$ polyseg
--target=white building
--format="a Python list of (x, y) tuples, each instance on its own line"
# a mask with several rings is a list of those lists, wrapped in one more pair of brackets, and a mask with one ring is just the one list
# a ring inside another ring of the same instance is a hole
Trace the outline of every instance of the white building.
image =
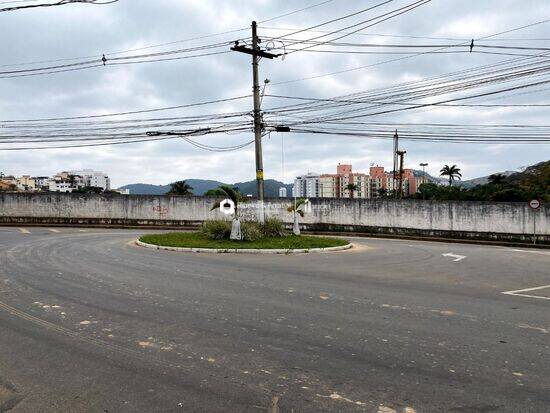
[(49, 188), (48, 186), (49, 191), (54, 192), (63, 192), (61, 193), (71, 192), (76, 189), (77, 189), (74, 185), (74, 184), (67, 180), (55, 180), (53, 179), (49, 181)]
[(294, 180), (293, 195), (295, 197), (310, 197), (314, 198), (320, 196), (320, 174), (310, 172), (305, 175), (296, 177), (295, 182)]
[(84, 186), (101, 188), (105, 191), (110, 190), (110, 179), (107, 174), (99, 171), (95, 171), (90, 169), (86, 169), (82, 170), (74, 170), (69, 173), (73, 175), (82, 177)]
[(287, 189), (286, 187), (283, 187), (279, 188), (279, 197), (282, 198), (286, 198), (287, 196)]

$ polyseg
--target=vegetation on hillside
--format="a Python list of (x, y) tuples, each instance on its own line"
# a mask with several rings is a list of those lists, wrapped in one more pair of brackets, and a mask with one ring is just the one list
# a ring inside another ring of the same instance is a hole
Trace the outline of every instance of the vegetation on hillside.
[(507, 177), (501, 174), (494, 174), (489, 177), (489, 183), (482, 185), (478, 185), (472, 188), (466, 188), (459, 186), (441, 186), (431, 183), (422, 184), (419, 188), (419, 192), (412, 197), (416, 199), (439, 200), (457, 200), (515, 202), (524, 202), (533, 199), (539, 199), (546, 202), (550, 202), (550, 161), (546, 161), (526, 168), (523, 172), (516, 173)]

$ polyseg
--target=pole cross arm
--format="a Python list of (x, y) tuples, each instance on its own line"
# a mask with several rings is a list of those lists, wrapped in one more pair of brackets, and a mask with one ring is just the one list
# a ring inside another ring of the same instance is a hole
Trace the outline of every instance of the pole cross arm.
[(236, 45), (232, 47), (231, 46), (231, 50), (252, 55), (263, 57), (270, 59), (272, 59), (281, 56), (281, 54), (275, 54), (263, 51), (258, 49), (259, 50), (254, 51), (254, 50), (241, 45)]

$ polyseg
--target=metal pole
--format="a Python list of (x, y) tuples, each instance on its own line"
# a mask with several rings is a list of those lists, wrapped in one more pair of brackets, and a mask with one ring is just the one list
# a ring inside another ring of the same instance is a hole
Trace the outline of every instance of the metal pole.
[(537, 229), (536, 225), (537, 217), (537, 211), (533, 211), (533, 245), (537, 245)]
[(259, 55), (256, 53), (259, 49), (258, 45), (257, 24), (254, 20), (252, 23), (252, 46), (253, 52), (252, 57), (253, 79), (254, 122), (255, 148), (256, 173), (257, 189), (258, 199), (260, 203), (260, 221), (264, 222), (264, 182), (263, 169), (262, 146), (262, 134), (260, 98), (260, 93), (258, 67)]

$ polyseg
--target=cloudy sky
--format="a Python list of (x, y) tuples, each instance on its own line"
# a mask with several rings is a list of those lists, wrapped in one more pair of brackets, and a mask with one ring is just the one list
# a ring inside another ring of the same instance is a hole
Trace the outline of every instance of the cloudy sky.
[[(322, 2), (318, 0), (121, 0), (108, 6), (78, 4), (0, 13), (2, 69), (25, 67), (12, 64), (94, 56), (166, 43), (172, 44), (144, 51), (163, 51), (247, 38), (251, 20), (263, 21)], [(32, 77), (0, 78), (0, 122), (10, 120), (90, 115), (174, 106), (251, 94), (251, 69), (249, 56), (233, 52), (184, 60), (102, 67)], [(9, 174), (49, 175), (62, 170), (91, 168), (108, 172), (115, 187), (138, 182), (161, 184), (188, 178), (217, 179), (228, 183), (254, 179), (254, 147), (227, 153), (204, 151), (178, 139), (156, 142), (89, 148), (24, 151), (0, 151), (0, 171)], [(284, 60), (261, 60), (260, 79), (270, 78), (267, 94), (327, 98), (389, 86), (501, 61), (508, 57), (479, 54), (428, 54), (359, 70), (294, 82), (288, 81), (365, 66), (391, 59), (392, 55), (312, 53), (302, 52), (288, 55)], [(477, 38), (536, 22), (550, 16), (550, 3), (543, 0), (433, 0), (421, 7), (348, 37), (342, 41), (381, 43), (425, 43), (429, 40), (386, 36), (411, 36), (459, 39)], [(355, 170), (364, 171), (373, 163), (391, 167), (392, 159), (391, 129), (388, 140), (320, 135), (274, 134), (264, 140), (264, 177), (291, 181), (293, 176), (309, 171), (331, 173), (339, 162), (352, 163)], [(421, 162), (429, 162), (428, 172), (436, 174), (443, 164), (458, 164), (467, 179), (499, 171), (514, 170), (549, 158), (550, 145), (473, 145), (425, 142), (402, 142), (407, 151), (406, 166), (415, 168)], [(445, 107), (379, 116), (376, 120), (393, 123), (519, 124), (548, 125), (548, 108), (502, 107)], [(333, 1), (260, 24), (259, 37), (276, 36), (323, 22), (380, 3), (373, 0)], [(161, 112), (160, 116), (184, 116), (250, 110), (251, 98), (243, 101)], [(538, 40), (521, 42), (512, 39), (550, 39), (550, 22), (504, 35), (514, 44), (546, 46), (550, 43)], [(484, 99), (489, 103), (550, 103), (549, 92), (540, 87), (532, 92)], [(252, 133), (208, 135), (196, 140), (213, 145), (235, 145), (251, 139)], [(357, 18), (322, 27), (327, 30), (335, 30), (366, 18), (364, 14)], [(266, 97), (263, 102), (264, 108), (294, 103)], [(383, 11), (409, 4), (413, 0), (395, 0)], [(220, 35), (189, 41), (182, 40), (229, 31)], [(434, 39), (431, 43), (446, 42)]]

